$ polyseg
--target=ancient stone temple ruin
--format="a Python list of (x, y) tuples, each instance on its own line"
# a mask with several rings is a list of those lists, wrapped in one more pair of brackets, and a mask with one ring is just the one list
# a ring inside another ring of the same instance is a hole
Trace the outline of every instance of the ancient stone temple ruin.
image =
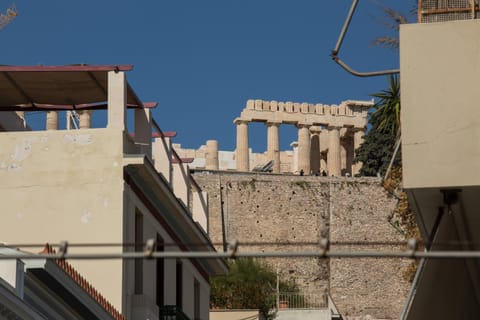
[[(194, 169), (221, 170), (231, 170), (244, 172), (253, 171), (267, 163), (271, 163), (269, 171), (275, 173), (283, 173), (326, 174), (330, 176), (355, 175), (361, 167), (361, 163), (353, 163), (355, 152), (362, 142), (366, 130), (368, 109), (373, 106), (373, 101), (346, 100), (337, 105), (269, 101), (259, 100), (248, 100), (245, 107), (238, 118), (234, 120), (237, 133), (235, 151), (220, 151), (217, 140), (208, 140), (205, 145), (196, 150), (192, 149), (183, 149), (180, 144), (173, 145), (180, 156), (194, 159), (190, 166)], [(253, 153), (249, 147), (249, 126), (250, 122), (261, 122), (267, 125), (267, 149), (265, 153)], [(292, 150), (280, 150), (280, 138), (279, 133), (281, 125), (295, 125), (298, 129), (298, 140), (291, 143)]]
[(373, 101), (361, 101), (347, 100), (338, 105), (331, 105), (253, 100), (248, 100), (245, 108), (234, 122), (237, 128), (236, 167), (237, 171), (250, 171), (249, 162), (248, 127), (249, 122), (264, 122), (267, 126), (267, 160), (273, 161), (272, 172), (280, 173), (279, 126), (283, 124), (292, 124), (298, 128), (297, 165), (297, 170), (306, 173), (316, 173), (324, 170), (329, 176), (338, 176), (344, 174), (357, 174), (362, 164), (353, 164), (354, 152), (362, 143), (367, 123), (367, 110), (373, 106)]

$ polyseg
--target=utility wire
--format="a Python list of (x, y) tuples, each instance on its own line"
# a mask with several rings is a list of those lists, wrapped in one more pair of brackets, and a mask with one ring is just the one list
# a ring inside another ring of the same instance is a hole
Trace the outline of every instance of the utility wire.
[[(381, 251), (374, 248), (367, 250), (331, 250), (329, 240), (323, 237), (317, 245), (318, 250), (306, 251), (264, 251), (260, 252), (256, 251), (246, 252), (238, 251), (239, 244), (236, 240), (231, 243), (227, 252), (202, 251), (190, 252), (180, 251), (176, 252), (170, 251), (155, 251), (155, 243), (154, 239), (149, 239), (145, 244), (145, 251), (109, 253), (68, 253), (66, 248), (73, 247), (69, 243), (64, 241), (58, 245), (59, 249), (59, 253), (43, 253), (35, 254), (18, 251), (16, 252), (6, 252), (0, 256), (0, 260), (11, 259), (69, 259), (92, 260), (127, 259), (177, 258), (209, 258), (213, 259), (224, 258), (256, 257), (263, 258), (407, 258), (416, 259), (420, 258), (433, 259), (451, 259), (480, 258), (480, 251), (474, 250), (468, 251), (464, 250), (456, 251), (452, 250), (424, 251), (417, 250), (419, 246), (415, 239), (411, 239), (407, 242), (406, 251), (395, 250), (391, 251)], [(46, 245), (51, 249), (51, 245)], [(4, 244), (3, 247), (8, 248)]]
[(227, 252), (154, 252), (151, 253), (141, 252), (106, 253), (86, 254), (56, 254), (33, 254), (21, 252), (1, 254), (0, 260), (21, 259), (58, 259), (81, 260), (104, 260), (127, 259), (146, 259), (171, 258), (169, 259), (182, 258), (211, 259), (232, 258), (321, 258), (385, 258), (389, 259), (393, 258), (426, 259), (476, 259), (480, 258), (480, 251), (431, 251), (427, 252), (421, 251), (351, 251), (346, 250), (344, 251), (331, 250), (325, 251), (316, 251), (254, 252), (244, 252), (238, 251), (234, 254)]
[[(329, 241), (329, 246), (360, 246), (365, 247), (372, 246), (407, 246), (409, 242), (405, 240), (406, 241)], [(239, 246), (243, 247), (262, 246), (268, 246), (277, 247), (284, 246), (288, 247), (301, 246), (320, 246), (320, 241), (291, 242), (289, 241), (268, 241), (266, 242), (239, 242)], [(432, 242), (428, 241), (416, 240), (417, 244), (421, 246), (427, 246), (432, 245), (444, 247), (462, 247), (467, 245), (480, 246), (480, 242), (470, 241), (456, 241), (458, 240)], [(124, 243), (72, 243), (68, 242), (69, 247), (91, 247), (95, 248), (110, 247), (123, 247), (121, 248), (135, 247), (139, 243), (132, 243), (128, 242)], [(4, 247), (13, 248), (44, 248), (47, 244), (54, 247), (58, 247), (62, 245), (62, 243), (47, 243), (0, 243), (0, 248)], [(187, 246), (188, 247), (203, 247), (207, 245), (219, 246), (219, 247), (223, 246), (223, 242), (204, 243), (198, 242), (185, 242), (179, 243), (171, 242), (162, 243), (162, 246), (169, 247)], [(145, 245), (146, 241), (140, 245)]]

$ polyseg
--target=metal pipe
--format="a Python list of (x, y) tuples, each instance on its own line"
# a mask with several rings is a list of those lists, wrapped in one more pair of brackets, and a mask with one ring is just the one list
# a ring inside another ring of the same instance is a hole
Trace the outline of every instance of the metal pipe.
[[(379, 246), (407, 246), (409, 242), (407, 241), (328, 241), (328, 244), (333, 247), (342, 246), (368, 246), (372, 247)], [(296, 242), (281, 241), (277, 242), (241, 242), (240, 247), (263, 246), (281, 246), (290, 247), (307, 246), (315, 248), (320, 245), (320, 241), (302, 241)], [(93, 248), (110, 247), (134, 247), (135, 243), (130, 242), (120, 243), (79, 243), (69, 242), (69, 248), (78, 247)], [(6, 244), (0, 243), (0, 252), (2, 248), (13, 248), (17, 249), (28, 248), (43, 248), (47, 245), (44, 243), (10, 243)], [(466, 246), (464, 245), (480, 246), (480, 242), (470, 241), (435, 241), (435, 245), (452, 246)], [(203, 247), (208, 244), (204, 242), (185, 242), (181, 244), (191, 247)], [(417, 243), (422, 244), (428, 248), (432, 244), (431, 240), (422, 241), (418, 239)], [(173, 242), (170, 242), (162, 244), (165, 246), (177, 246), (180, 244)], [(61, 243), (49, 243), (49, 245), (55, 248), (60, 247)], [(212, 242), (211, 244), (215, 246), (222, 246), (223, 242)], [(430, 232), (425, 232), (425, 234), (430, 234)]]
[(369, 77), (386, 75), (393, 74), (397, 74), (401, 71), (398, 69), (384, 70), (369, 72), (360, 72), (356, 71), (351, 68), (338, 57), (339, 52), (345, 36), (351, 21), (357, 5), (359, 0), (353, 0), (348, 14), (341, 31), (335, 47), (332, 51), (331, 56), (333, 60), (345, 70), (353, 75), (360, 77)]
[[(399, 319), (401, 320), (405, 320), (411, 307), (417, 288), (420, 278), (423, 274), (424, 268), (426, 263), (426, 259), (422, 258), (417, 268), (417, 271), (412, 282), (412, 285), (410, 289), (403, 309)], [(437, 236), (439, 227), (445, 212), (445, 207), (439, 207), (436, 218), (429, 237), (429, 242), (426, 246), (426, 250), (430, 249)]]
[(353, 0), (349, 12), (345, 21), (338, 39), (335, 47), (332, 52), (332, 55), (337, 55), (338, 51), (339, 51), (344, 38), (347, 30), (349, 26), (355, 10), (358, 3), (358, 0)]
[(332, 55), (332, 59), (345, 70), (351, 74), (360, 77), (368, 77), (379, 76), (395, 74), (399, 74), (401, 70), (397, 69), (392, 69), (376, 71), (368, 72), (362, 72), (356, 71), (351, 68), (337, 56)]
[(224, 205), (222, 188), (221, 173), (219, 176), (219, 183), (220, 201), (221, 217), (222, 237), (222, 242), (223, 252), (227, 252), (227, 248), (226, 231), (225, 220)]
[(399, 318), (401, 320), (405, 320), (409, 310), (410, 310), (411, 304), (416, 291), (418, 282), (420, 277), (423, 272), (424, 267), (426, 259), (422, 258), (419, 263), (417, 270), (417, 271), (412, 282), (412, 285), (409, 291), (408, 295), (406, 299), (406, 302), (402, 310), (401, 314)]
[(401, 136), (399, 135), (396, 141), (394, 151), (388, 166), (385, 174), (382, 180), (388, 179), (387, 178), (393, 165), (393, 163), (395, 159), (397, 153), (401, 143)]

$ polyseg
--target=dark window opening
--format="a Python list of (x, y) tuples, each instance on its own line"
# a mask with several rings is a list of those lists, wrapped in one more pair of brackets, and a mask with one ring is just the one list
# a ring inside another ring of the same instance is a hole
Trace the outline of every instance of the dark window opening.
[(181, 308), (182, 308), (183, 304), (183, 274), (182, 262), (179, 260), (177, 260), (176, 267), (176, 305)]
[[(156, 302), (157, 306), (162, 307), (164, 304), (165, 279), (165, 263), (164, 258), (158, 258), (156, 261)], [(165, 248), (163, 238), (157, 234), (157, 238), (156, 249), (157, 252), (164, 252)]]

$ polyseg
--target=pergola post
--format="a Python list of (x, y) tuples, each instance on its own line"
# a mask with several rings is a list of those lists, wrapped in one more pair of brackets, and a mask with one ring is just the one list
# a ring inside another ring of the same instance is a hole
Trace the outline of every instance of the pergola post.
[(116, 128), (124, 130), (126, 128), (125, 121), (125, 112), (127, 101), (127, 85), (126, 76), (124, 72), (118, 71), (108, 71), (108, 91), (107, 95), (108, 103), (108, 111), (107, 128)]

